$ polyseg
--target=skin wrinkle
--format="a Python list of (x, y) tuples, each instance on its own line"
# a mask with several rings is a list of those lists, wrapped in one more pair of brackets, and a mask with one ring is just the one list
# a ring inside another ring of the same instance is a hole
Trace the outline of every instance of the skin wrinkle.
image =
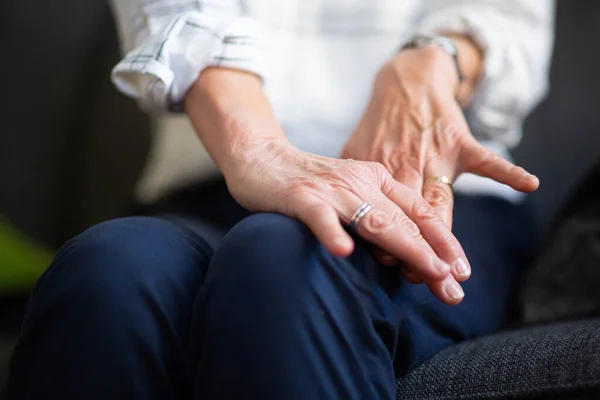
[[(328, 251), (337, 256), (348, 256), (353, 248), (352, 239), (338, 220), (347, 221), (362, 202), (369, 202), (375, 208), (364, 216), (357, 233), (373, 244), (412, 264), (410, 269), (418, 276), (427, 278), (426, 284), (444, 303), (455, 304), (439, 286), (441, 280), (453, 282), (449, 269), (459, 255), (464, 256), (461, 246), (439, 215), (428, 219), (429, 210), (419, 208), (417, 200), (422, 198), (422, 174), (428, 169), (433, 159), (441, 165), (457, 160), (457, 145), (461, 146), (461, 163), (482, 150), (466, 138), (456, 141), (452, 135), (468, 133), (468, 128), (455, 98), (456, 68), (443, 51), (430, 48), (399, 53), (377, 73), (371, 100), (364, 115), (345, 147), (343, 157), (356, 160), (344, 160), (314, 155), (296, 149), (287, 140), (271, 109), (258, 78), (254, 75), (220, 68), (206, 69), (185, 97), (185, 108), (207, 150), (222, 170), (231, 193), (240, 205), (255, 212), (272, 212), (295, 216), (308, 226)], [(416, 179), (408, 186), (402, 183), (404, 169)], [(444, 135), (450, 122), (453, 127), (448, 136)], [(447, 250), (450, 244), (455, 251)]]
[(427, 204), (423, 202), (415, 201), (412, 208), (413, 208), (413, 212), (416, 217), (422, 219), (434, 219), (436, 218), (435, 209), (429, 204)]
[(396, 212), (389, 215), (380, 210), (374, 209), (374, 210), (366, 214), (361, 221), (361, 228), (373, 236), (379, 235), (395, 227), (400, 227), (414, 238), (418, 240), (422, 238), (420, 229), (418, 227), (413, 221), (404, 214)]
[(424, 193), (424, 197), (426, 201), (430, 204), (434, 206), (439, 205), (444, 205), (449, 204), (451, 200), (450, 197), (449, 190), (445, 189), (433, 184), (428, 186)]
[[(409, 182), (422, 182), (422, 177), (428, 167), (430, 160), (439, 157), (453, 139), (444, 136), (439, 122), (438, 103), (427, 100), (437, 98), (423, 83), (411, 78), (411, 76), (421, 76), (422, 72), (409, 67), (401, 80), (398, 69), (387, 70), (378, 75), (374, 89), (375, 98), (370, 102), (365, 115), (375, 121), (371, 136), (368, 134), (369, 124), (368, 118), (363, 117), (354, 134), (365, 132), (363, 140), (371, 145), (367, 148), (370, 158), (381, 162), (395, 178), (401, 180), (410, 176)], [(418, 205), (413, 204), (412, 217), (421, 220), (427, 219), (427, 215), (435, 214), (433, 207), (420, 209)], [(435, 198), (434, 205), (445, 199), (434, 190), (432, 194)], [(347, 145), (344, 152), (355, 158), (364, 159), (359, 154), (350, 152)], [(404, 226), (405, 231), (413, 228), (409, 226)], [(351, 138), (348, 144), (353, 144)]]

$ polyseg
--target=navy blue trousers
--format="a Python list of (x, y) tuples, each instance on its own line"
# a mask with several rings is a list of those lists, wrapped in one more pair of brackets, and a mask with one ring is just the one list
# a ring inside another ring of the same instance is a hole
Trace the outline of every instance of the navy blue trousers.
[(456, 196), (454, 230), (474, 267), (471, 279), (463, 285), (467, 296), (459, 306), (447, 307), (435, 299), (424, 285), (405, 284), (394, 268), (380, 266), (372, 257), (368, 245), (357, 238), (356, 251), (348, 258), (331, 257), (301, 222), (278, 214), (256, 214), (243, 219), (213, 246), (191, 218), (130, 217), (102, 223), (82, 233), (63, 247), (36, 286), (10, 366), (9, 395), (11, 399), (113, 400), (122, 399), (288, 399), (394, 399), (396, 378), (451, 344), (499, 330), (506, 319), (531, 238), (525, 209), (494, 198)]

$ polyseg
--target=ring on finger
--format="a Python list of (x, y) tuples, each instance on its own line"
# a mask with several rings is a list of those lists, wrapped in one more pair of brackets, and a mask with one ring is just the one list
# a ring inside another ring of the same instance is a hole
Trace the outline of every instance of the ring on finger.
[(451, 179), (447, 176), (444, 175), (440, 176), (431, 176), (426, 178), (426, 181), (431, 182), (439, 182), (448, 185), (451, 189), (453, 184), (453, 183)]
[(358, 225), (359, 224), (361, 219), (373, 208), (369, 203), (365, 202), (358, 208), (352, 216), (351, 219), (350, 223), (350, 227), (355, 230)]

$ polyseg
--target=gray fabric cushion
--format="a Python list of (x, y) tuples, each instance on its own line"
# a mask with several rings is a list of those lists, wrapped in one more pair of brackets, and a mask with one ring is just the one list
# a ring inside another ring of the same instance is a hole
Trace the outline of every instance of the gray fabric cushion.
[(405, 377), (397, 381), (397, 399), (421, 400), (498, 399), (600, 399), (600, 319), (554, 324), (498, 334), (466, 342), (446, 349), (411, 372)]
[(528, 324), (570, 319), (600, 317), (600, 233), (600, 158), (581, 181), (556, 218), (549, 233), (547, 242), (538, 258), (529, 270), (521, 293), (522, 322)]
[[(572, 319), (600, 317), (600, 241), (600, 219), (587, 217), (573, 217), (562, 221), (558, 230), (529, 272), (522, 294), (522, 319), (526, 324)], [(600, 197), (594, 201), (600, 201)], [(600, 203), (596, 207), (600, 209)]]

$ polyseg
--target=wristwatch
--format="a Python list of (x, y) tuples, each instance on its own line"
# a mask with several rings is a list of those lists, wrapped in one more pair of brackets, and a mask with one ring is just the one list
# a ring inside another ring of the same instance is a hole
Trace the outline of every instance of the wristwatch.
[(453, 58), (456, 68), (458, 74), (459, 82), (464, 82), (464, 77), (461, 71), (458, 56), (458, 52), (453, 40), (444, 36), (433, 36), (419, 35), (421, 36), (416, 36), (408, 42), (402, 46), (401, 50), (415, 48), (421, 48), (431, 46), (439, 47), (445, 51)]

